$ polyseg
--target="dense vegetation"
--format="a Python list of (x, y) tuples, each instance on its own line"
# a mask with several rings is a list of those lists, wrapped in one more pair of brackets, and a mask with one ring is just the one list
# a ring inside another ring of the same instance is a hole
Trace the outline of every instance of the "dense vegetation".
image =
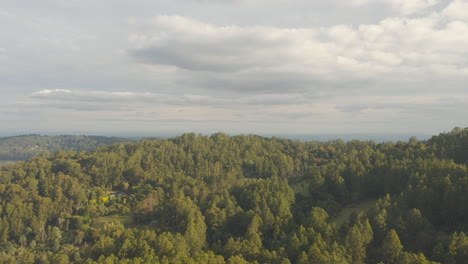
[(33, 134), (35, 135), (26, 135), (0, 138), (0, 162), (16, 161), (21, 160), (26, 160), (43, 152), (54, 152), (60, 150), (73, 150), (77, 151), (90, 150), (110, 144), (133, 141), (126, 138), (94, 136), (73, 136), (69, 135), (59, 136), (43, 136)]
[(90, 152), (61, 151), (51, 154), (44, 153), (27, 161), (0, 167), (0, 263), (198, 263), (223, 264), (262, 263), (283, 264), (292, 263), (351, 264), (370, 263), (403, 264), (443, 263), (448, 264), (465, 263), (468, 258), (468, 148), (468, 129), (456, 129), (426, 141), (411, 139), (407, 142), (381, 143), (357, 141), (303, 142), (249, 135), (231, 136), (220, 133), (209, 136), (186, 134), (174, 139), (109, 145)]

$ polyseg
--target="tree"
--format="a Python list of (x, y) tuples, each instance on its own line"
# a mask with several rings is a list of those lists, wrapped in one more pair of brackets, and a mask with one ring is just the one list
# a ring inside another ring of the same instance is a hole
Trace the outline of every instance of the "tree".
[(398, 264), (398, 259), (401, 253), (402, 253), (403, 247), (400, 241), (399, 237), (397, 233), (394, 229), (391, 229), (387, 234), (386, 236), (382, 242), (381, 251), (382, 249), (382, 257), (383, 261), (387, 264)]

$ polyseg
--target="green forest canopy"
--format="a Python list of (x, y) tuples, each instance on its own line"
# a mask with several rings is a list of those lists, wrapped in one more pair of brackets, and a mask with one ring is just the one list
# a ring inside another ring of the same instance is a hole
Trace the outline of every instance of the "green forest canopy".
[(300, 142), (279, 138), (268, 138), (252, 135), (229, 136), (221, 133), (205, 136), (192, 133), (165, 140), (145, 140), (134, 143), (119, 143), (88, 151), (57, 151), (51, 154), (43, 153), (26, 161), (0, 167), (0, 263), (236, 263), (324, 263), (376, 263), (395, 264), (442, 263), (451, 264), (466, 263), (468, 255), (468, 130), (458, 128), (425, 141), (391, 142), (380, 143), (361, 141)]

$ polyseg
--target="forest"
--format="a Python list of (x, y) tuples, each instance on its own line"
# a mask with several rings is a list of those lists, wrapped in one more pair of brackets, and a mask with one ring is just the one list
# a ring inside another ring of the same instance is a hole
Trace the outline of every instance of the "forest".
[(210, 136), (189, 133), (169, 139), (144, 140), (128, 143), (122, 142), (89, 150), (59, 150), (51, 153), (45, 152), (26, 160), (0, 167), (0, 263), (72, 263), (99, 264), (125, 263), (278, 264), (309, 263), (332, 264), (468, 264), (468, 128), (456, 128), (423, 141), (412, 138), (405, 142), (342, 141), (303, 142), (274, 137), (270, 138), (253, 135), (230, 136), (219, 132)]
[(26, 160), (43, 152), (54, 152), (60, 150), (73, 150), (77, 151), (90, 150), (110, 144), (135, 141), (131, 139), (115, 137), (93, 136), (74, 136), (70, 135), (56, 136), (45, 136), (34, 134), (29, 135), (25, 135), (0, 138), (0, 164), (21, 160)]

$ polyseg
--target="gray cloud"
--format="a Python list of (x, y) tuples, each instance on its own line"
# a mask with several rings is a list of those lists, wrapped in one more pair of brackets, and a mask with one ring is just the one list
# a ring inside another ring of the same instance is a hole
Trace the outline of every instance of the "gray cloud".
[(41, 100), (36, 102), (45, 106), (49, 106), (79, 110), (82, 106), (82, 110), (105, 110), (128, 109), (133, 107), (138, 108), (142, 104), (175, 105), (184, 106), (199, 105), (223, 108), (227, 107), (246, 106), (264, 106), (309, 104), (313, 101), (303, 94), (259, 94), (251, 96), (242, 96), (234, 98), (216, 97), (205, 95), (186, 94), (182, 95), (150, 93), (122, 92), (96, 91), (67, 90), (63, 89), (56, 89), (54, 90), (41, 90), (31, 94), (31, 98)]
[[(305, 133), (338, 131), (357, 132), (439, 132), (455, 126), (466, 126), (468, 67), (468, 0), (342, 0), (326, 1), (246, 0), (232, 1), (144, 0), (136, 2), (127, 0), (77, 1), (45, 0), (38, 2), (5, 1), (0, 12), (1, 35), (0, 42), (0, 120), (9, 120), (5, 126), (27, 130), (88, 129), (118, 131), (129, 128), (138, 131), (170, 130), (197, 131), (283, 132), (300, 131)], [(107, 12), (109, 4), (113, 6), (112, 12)]]
[(402, 97), (384, 98), (385, 97), (377, 98), (366, 98), (363, 103), (340, 104), (335, 106), (336, 109), (346, 113), (361, 113), (367, 111), (375, 111), (389, 110), (396, 111), (407, 114), (430, 115), (444, 115), (448, 113), (464, 109), (468, 103), (468, 96), (459, 96), (455, 98), (451, 96), (443, 95), (439, 95), (437, 96)]
[[(368, 85), (379, 80), (381, 87), (394, 80), (399, 80), (402, 85), (407, 85), (420, 78), (419, 85), (424, 85), (423, 76), (428, 75), (436, 79), (453, 79), (466, 80), (468, 76), (468, 60), (464, 54), (468, 53), (468, 21), (459, 20), (460, 14), (453, 14), (453, 7), (451, 6), (439, 12), (424, 17), (410, 18), (392, 18), (384, 19), (378, 24), (355, 27), (340, 25), (327, 28), (294, 28), (218, 26), (179, 16), (162, 16), (150, 21), (152, 31), (131, 36), (130, 40), (133, 48), (128, 51), (131, 57), (144, 64), (168, 65), (182, 69), (193, 85), (208, 89), (224, 89), (243, 92), (252, 91), (303, 91), (316, 92), (321, 89), (348, 91), (354, 88), (373, 88)], [(426, 1), (429, 6), (433, 1)]]
[(366, 110), (370, 108), (368, 105), (362, 104), (348, 104), (346, 105), (337, 105), (336, 108), (337, 109), (343, 112), (361, 112), (362, 110)]
[(431, 8), (440, 4), (443, 0), (346, 0), (348, 1), (341, 0), (337, 0), (343, 4), (349, 4), (359, 6), (371, 4), (377, 4), (375, 3), (384, 4), (389, 6), (400, 13), (404, 15), (409, 15), (426, 11), (430, 10)]

